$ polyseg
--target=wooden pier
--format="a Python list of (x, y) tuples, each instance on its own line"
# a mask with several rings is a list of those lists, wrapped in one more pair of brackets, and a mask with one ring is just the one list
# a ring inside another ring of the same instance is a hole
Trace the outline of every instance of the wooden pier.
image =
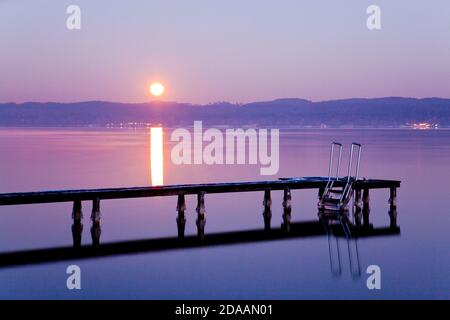
[[(205, 236), (206, 216), (206, 199), (208, 194), (263, 191), (263, 213), (264, 229), (267, 231), (271, 230), (272, 207), (271, 192), (282, 190), (284, 194), (283, 199), (283, 221), (282, 228), (285, 232), (289, 232), (291, 224), (291, 190), (302, 189), (317, 189), (320, 198), (328, 181), (328, 177), (303, 177), (301, 178), (281, 178), (277, 180), (266, 181), (220, 183), (194, 184), (122, 188), (50, 191), (0, 194), (0, 206), (33, 204), (44, 203), (73, 202), (72, 215), (73, 221), (72, 230), (75, 247), (80, 246), (83, 227), (82, 201), (91, 201), (92, 205), (91, 222), (92, 220), (91, 234), (94, 245), (98, 245), (101, 233), (100, 222), (100, 204), (101, 200), (149, 197), (177, 196), (177, 215), (176, 219), (178, 234), (178, 238), (184, 238), (186, 219), (185, 213), (186, 209), (185, 199), (187, 195), (197, 195), (196, 220), (198, 239), (203, 240)], [(396, 227), (397, 205), (397, 190), (400, 186), (401, 181), (391, 180), (369, 179), (362, 179), (353, 182), (354, 198), (354, 213), (356, 226), (369, 226), (370, 202), (369, 192), (373, 189), (389, 189), (389, 214), (391, 227)], [(336, 187), (345, 183), (346, 178), (344, 177), (335, 182)]]

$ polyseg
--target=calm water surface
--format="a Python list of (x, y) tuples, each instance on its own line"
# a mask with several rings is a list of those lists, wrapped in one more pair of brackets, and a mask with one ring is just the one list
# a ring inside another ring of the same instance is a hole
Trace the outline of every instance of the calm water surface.
[[(0, 269), (0, 298), (140, 298), (144, 299), (249, 298), (279, 299), (318, 298), (450, 298), (450, 218), (449, 211), (450, 169), (450, 130), (414, 131), (410, 130), (281, 130), (280, 171), (273, 179), (280, 177), (325, 175), (327, 171), (329, 143), (334, 140), (346, 143), (345, 157), (352, 140), (363, 143), (361, 174), (366, 177), (402, 180), (398, 202), (398, 220), (402, 235), (361, 239), (357, 242), (361, 277), (352, 277), (345, 238), (339, 240), (342, 271), (340, 275), (333, 274), (330, 265), (328, 238), (322, 237), (141, 254)], [(110, 187), (150, 186), (149, 134), (146, 130), (42, 129), (0, 129), (0, 192)], [(0, 207), (0, 252), (71, 245), (71, 203)], [(126, 240), (176, 235), (176, 197), (102, 201), (102, 242)], [(262, 228), (262, 192), (253, 193), (206, 195), (207, 218), (206, 232)], [(269, 177), (259, 175), (259, 165), (209, 166), (205, 165), (175, 166), (170, 161), (170, 145), (167, 133), (165, 139), (164, 184), (263, 180)], [(316, 206), (317, 198), (315, 190), (293, 191), (293, 221), (317, 220)], [(371, 192), (371, 221), (376, 226), (388, 226), (388, 190)], [(82, 291), (66, 290), (66, 266), (76, 264), (82, 268)], [(366, 267), (372, 264), (380, 265), (382, 273), (382, 290), (371, 291), (366, 288)], [(196, 198), (190, 195), (187, 199), (187, 234), (195, 234)], [(282, 192), (273, 192), (273, 225), (280, 225), (282, 220)], [(91, 203), (84, 203), (84, 224), (83, 243), (90, 244), (89, 224)]]

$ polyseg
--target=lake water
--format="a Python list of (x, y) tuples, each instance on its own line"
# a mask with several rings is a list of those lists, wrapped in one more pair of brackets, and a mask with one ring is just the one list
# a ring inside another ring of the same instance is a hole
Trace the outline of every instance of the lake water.
[[(450, 193), (450, 130), (286, 130), (280, 129), (280, 169), (277, 175), (270, 177), (259, 175), (259, 165), (173, 165), (170, 159), (170, 144), (165, 133), (164, 184), (263, 180), (294, 176), (318, 176), (327, 174), (330, 141), (345, 143), (344, 160), (350, 143), (356, 141), (363, 144), (361, 175), (369, 178), (398, 179), (403, 182), (398, 191), (398, 222), (402, 235), (358, 239), (357, 244), (361, 277), (356, 277), (351, 273), (345, 237), (340, 239), (341, 275), (331, 272), (328, 237), (316, 237), (130, 255), (6, 268), (0, 269), (0, 298), (53, 298), (224, 299), (297, 299), (320, 298), (331, 299), (450, 298), (450, 218), (448, 204)], [(0, 193), (41, 190), (141, 186), (150, 185), (149, 131), (144, 129), (25, 129), (1, 128), (0, 133)], [(0, 252), (71, 245), (72, 203), (0, 207)], [(102, 201), (102, 227), (101, 242), (106, 242), (168, 236), (176, 236), (176, 197), (163, 197)], [(206, 233), (262, 228), (262, 192), (206, 195)], [(293, 190), (293, 221), (317, 220), (317, 190)], [(371, 222), (376, 226), (388, 226), (388, 190), (374, 190), (371, 194)], [(82, 272), (82, 289), (69, 291), (66, 287), (66, 267), (71, 264), (80, 265)], [(370, 265), (381, 266), (382, 290), (368, 290), (366, 286), (366, 268)], [(196, 196), (188, 196), (186, 234), (196, 234)], [(272, 225), (279, 226), (282, 220), (282, 192), (273, 192)], [(89, 231), (91, 203), (83, 203), (84, 215), (83, 245), (91, 242)]]

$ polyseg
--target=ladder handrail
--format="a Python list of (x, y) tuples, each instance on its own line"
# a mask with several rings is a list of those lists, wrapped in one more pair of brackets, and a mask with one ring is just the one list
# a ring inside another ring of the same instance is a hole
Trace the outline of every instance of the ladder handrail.
[[(356, 143), (354, 141), (351, 145), (350, 157), (349, 162), (348, 168), (347, 181), (340, 198), (340, 203), (344, 202), (347, 198), (351, 190), (351, 186), (353, 182), (358, 180), (361, 156), (361, 151), (362, 147), (360, 143)], [(353, 156), (354, 150), (357, 146), (358, 150), (358, 154), (356, 166), (356, 170), (354, 178), (351, 175), (351, 171), (353, 163)]]
[[(329, 192), (329, 190), (333, 187), (334, 181), (335, 181), (339, 180), (339, 176), (340, 168), (342, 153), (342, 144), (338, 142), (332, 142), (331, 145), (330, 157), (328, 175), (328, 180), (322, 196), (322, 198), (326, 197)], [(336, 175), (334, 180), (332, 180), (333, 163), (334, 157), (334, 148), (336, 145), (339, 149), (338, 161), (336, 169)]]
[(342, 151), (342, 144), (337, 142), (332, 142), (331, 145), (330, 157), (328, 175), (328, 181), (332, 180), (331, 179), (332, 172), (332, 168), (334, 156), (334, 147), (337, 146), (339, 147), (339, 154), (338, 161), (338, 165), (336, 169), (336, 178), (338, 178), (339, 174)]
[(351, 171), (353, 159), (354, 146), (353, 144), (351, 145), (350, 156), (348, 165), (347, 182), (347, 184), (350, 180), (351, 176)]
[(336, 182), (339, 178), (340, 167), (341, 163), (342, 151), (342, 144), (339, 143), (339, 149), (338, 164), (336, 170), (336, 180), (335, 178)]
[(355, 180), (358, 180), (359, 174), (360, 163), (361, 157), (361, 151), (362, 147), (361, 144), (353, 142), (352, 145), (353, 146), (357, 146), (358, 148), (358, 157), (357, 161), (356, 168)]

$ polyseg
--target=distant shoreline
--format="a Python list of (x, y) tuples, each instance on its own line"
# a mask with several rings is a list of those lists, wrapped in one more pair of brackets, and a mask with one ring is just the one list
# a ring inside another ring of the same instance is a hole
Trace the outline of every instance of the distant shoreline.
[(201, 121), (209, 126), (233, 126), (313, 128), (422, 128), (426, 129), (437, 128), (450, 128), (450, 99), (436, 98), (427, 98), (423, 99), (390, 97), (392, 98), (358, 99), (335, 100), (316, 102), (303, 99), (282, 99), (241, 105), (224, 102), (207, 105), (195, 105), (183, 103), (157, 101), (139, 104), (132, 104), (108, 102), (48, 103), (0, 104), (0, 126), (57, 127), (118, 126), (145, 127), (158, 125), (169, 126), (190, 126), (195, 121)]

